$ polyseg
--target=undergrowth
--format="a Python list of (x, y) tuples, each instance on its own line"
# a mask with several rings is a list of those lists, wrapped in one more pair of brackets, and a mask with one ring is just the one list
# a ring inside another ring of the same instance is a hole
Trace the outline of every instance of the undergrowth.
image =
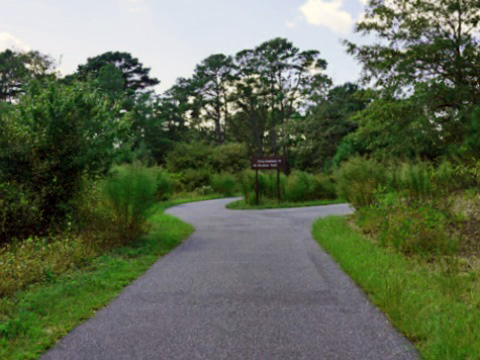
[[(193, 228), (174, 217), (163, 213), (164, 209), (173, 205), (187, 202), (191, 199), (178, 199), (156, 205), (151, 209), (148, 221), (150, 225), (148, 233), (129, 245), (114, 248), (90, 260), (80, 267), (74, 266), (59, 274), (52, 272), (22, 290), (16, 291), (14, 295), (0, 297), (0, 359), (11, 360), (37, 359), (42, 353), (81, 322), (94, 315), (95, 311), (106, 305), (109, 301), (119, 294), (122, 289), (146, 270), (162, 255), (167, 253), (193, 232)], [(195, 200), (209, 199), (219, 196), (197, 197)]]

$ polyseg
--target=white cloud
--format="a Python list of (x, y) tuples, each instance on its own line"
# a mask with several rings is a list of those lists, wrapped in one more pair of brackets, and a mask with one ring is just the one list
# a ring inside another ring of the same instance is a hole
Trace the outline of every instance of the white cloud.
[(150, 8), (148, 2), (148, 0), (118, 0), (120, 5), (121, 6), (127, 11), (132, 14), (146, 14), (150, 12)]
[(345, 34), (351, 32), (355, 21), (351, 14), (343, 10), (343, 0), (333, 0), (329, 1), (321, 0), (309, 0), (299, 8), (307, 23), (318, 26), (324, 26), (336, 33), (341, 33)]
[(30, 51), (31, 47), (26, 43), (7, 32), (0, 32), (0, 51), (3, 51), (8, 48), (12, 49), (16, 49), (26, 51)]
[(128, 12), (135, 14), (143, 14), (148, 13), (149, 9), (149, 7), (146, 0), (126, 0), (127, 8), (128, 8)]
[(129, 7), (128, 11), (131, 13), (137, 14), (141, 14), (149, 12), (148, 11), (148, 7), (146, 6), (131, 6), (133, 7)]
[(294, 21), (287, 20), (285, 24), (288, 28), (292, 29), (296, 27), (296, 22)]

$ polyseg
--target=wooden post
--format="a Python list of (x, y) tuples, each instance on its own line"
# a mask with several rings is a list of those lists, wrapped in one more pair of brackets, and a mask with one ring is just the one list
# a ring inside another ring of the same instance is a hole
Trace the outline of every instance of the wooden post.
[(277, 196), (279, 203), (281, 200), (280, 183), (280, 164), (277, 163)]
[(259, 190), (258, 173), (258, 168), (256, 168), (256, 204), (258, 207), (259, 203)]

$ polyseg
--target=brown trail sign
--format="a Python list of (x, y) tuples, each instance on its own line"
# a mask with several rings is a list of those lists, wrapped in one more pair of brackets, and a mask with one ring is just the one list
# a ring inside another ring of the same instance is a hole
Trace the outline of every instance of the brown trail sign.
[(263, 169), (279, 169), (282, 165), (283, 167), (283, 158), (265, 157), (261, 158), (253, 158), (251, 163), (252, 167), (254, 170), (258, 169), (262, 170)]
[(252, 169), (256, 171), (256, 204), (259, 205), (259, 191), (258, 174), (258, 170), (277, 170), (277, 197), (279, 201), (281, 197), (280, 190), (280, 169), (284, 170), (285, 161), (283, 157), (253, 157), (251, 163)]

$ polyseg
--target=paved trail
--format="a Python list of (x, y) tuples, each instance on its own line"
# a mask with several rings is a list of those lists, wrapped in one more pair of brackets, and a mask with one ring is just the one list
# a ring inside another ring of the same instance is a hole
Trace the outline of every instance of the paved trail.
[(326, 254), (319, 248), (310, 235), (311, 225), (315, 218), (332, 214), (344, 214), (351, 211), (344, 205), (261, 211), (234, 211), (225, 209), (224, 205), (232, 200), (215, 200), (172, 207), (168, 212), (194, 225), (197, 231), (187, 241), (157, 263), (141, 278), (126, 288), (123, 293), (92, 319), (78, 327), (41, 359), (84, 360), (160, 360), (197, 360), (258, 360), (289, 359), (296, 360), (347, 359), (362, 360), (417, 359), (416, 354), (406, 340), (394, 330), (383, 315), (367, 301), (364, 295)]

